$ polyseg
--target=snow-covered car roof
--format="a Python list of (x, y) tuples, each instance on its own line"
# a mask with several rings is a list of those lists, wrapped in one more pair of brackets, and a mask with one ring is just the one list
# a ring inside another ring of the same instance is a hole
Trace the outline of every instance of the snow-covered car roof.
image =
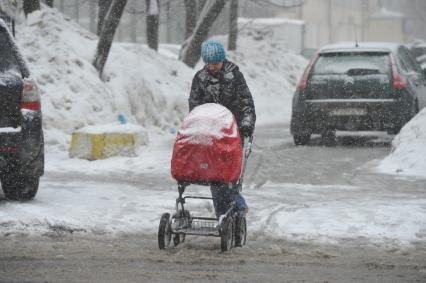
[(360, 43), (352, 42), (343, 42), (340, 43), (329, 45), (322, 47), (319, 51), (319, 53), (323, 53), (346, 52), (387, 52), (387, 53), (391, 52), (395, 52), (401, 45), (396, 43), (382, 42), (358, 42)]

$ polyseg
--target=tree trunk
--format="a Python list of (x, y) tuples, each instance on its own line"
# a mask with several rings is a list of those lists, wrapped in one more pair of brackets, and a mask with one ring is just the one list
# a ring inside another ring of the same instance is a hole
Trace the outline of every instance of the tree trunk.
[(116, 30), (118, 26), (127, 2), (127, 0), (113, 0), (112, 4), (105, 17), (103, 26), (98, 43), (97, 48), (97, 52), (93, 64), (98, 71), (101, 78), (105, 64), (107, 60), (108, 56)]
[(204, 7), (207, 1), (208, 0), (198, 0), (197, 9), (197, 17), (200, 14)]
[(104, 22), (106, 16), (108, 11), (111, 6), (112, 0), (98, 0), (98, 18), (97, 31), (97, 35), (100, 36)]
[(54, 7), (54, 0), (46, 0), (45, 3), (50, 7)]
[(230, 24), (229, 28), (228, 45), (228, 50), (236, 50), (237, 46), (238, 28), (238, 0), (231, 0), (230, 7), (230, 19), (229, 24)]
[(189, 38), (193, 32), (197, 22), (197, 5), (196, 0), (185, 0), (185, 10), (186, 14), (185, 21), (185, 39)]
[(166, 10), (165, 8), (166, 14), (166, 21), (167, 25), (166, 32), (166, 42), (169, 43), (173, 43), (172, 38), (171, 33), (172, 35), (171, 29), (171, 25), (169, 24), (171, 19), (170, 16), (170, 8), (171, 4), (170, 2), (166, 2), (165, 7), (166, 5)]
[(156, 50), (158, 50), (158, 36), (159, 24), (159, 0), (146, 0), (147, 20), (146, 26), (147, 30), (146, 29), (147, 43), (149, 48)]
[(212, 25), (218, 16), (228, 0), (208, 0), (205, 5), (201, 13), (196, 26), (192, 34), (184, 43), (181, 49), (180, 54), (180, 58), (184, 63), (190, 67), (194, 67), (198, 61), (200, 57), (201, 48), (201, 44), (207, 39), (209, 31)]
[(38, 0), (24, 0), (23, 4), (23, 8), (25, 16), (26, 18), (27, 16), (27, 15), (35, 11), (40, 9), (40, 1)]

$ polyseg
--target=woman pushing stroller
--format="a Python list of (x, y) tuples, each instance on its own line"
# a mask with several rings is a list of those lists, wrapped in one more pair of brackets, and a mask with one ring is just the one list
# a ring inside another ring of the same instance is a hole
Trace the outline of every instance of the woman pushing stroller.
[[(253, 100), (244, 78), (238, 67), (225, 59), (224, 47), (219, 42), (211, 40), (203, 44), (201, 53), (203, 60), (206, 64), (203, 69), (197, 72), (193, 80), (189, 100), (189, 115), (185, 117), (179, 130), (175, 141), (171, 163), (171, 174), (178, 183), (179, 196), (176, 200), (176, 210), (173, 214), (163, 213), (160, 220), (158, 236), (159, 249), (163, 249), (169, 246), (172, 238), (175, 246), (184, 241), (186, 235), (196, 235), (221, 237), (221, 251), (226, 251), (235, 246), (243, 246), (246, 241), (246, 222), (245, 215), (248, 211), (248, 207), (241, 193), (244, 172), (251, 147), (251, 142), (256, 117)], [(215, 210), (216, 217), (205, 217), (192, 215), (185, 207), (187, 199), (212, 199)], [(186, 187), (192, 184), (209, 185), (212, 197), (197, 196), (189, 195), (183, 196)]]
[[(196, 73), (193, 79), (189, 99), (189, 111), (200, 105), (208, 103), (214, 103), (219, 104), (227, 108), (235, 117), (242, 140), (247, 137), (252, 137), (254, 131), (256, 118), (254, 102), (250, 91), (242, 74), (237, 65), (227, 60), (225, 56), (225, 50), (222, 44), (215, 40), (208, 40), (202, 44), (201, 57), (205, 64), (203, 68)], [(230, 183), (225, 183), (215, 182), (210, 186), (214, 206), (217, 218), (226, 213), (231, 202), (235, 201), (237, 208), (241, 213), (247, 213), (248, 207), (241, 193), (235, 194), (229, 187)]]

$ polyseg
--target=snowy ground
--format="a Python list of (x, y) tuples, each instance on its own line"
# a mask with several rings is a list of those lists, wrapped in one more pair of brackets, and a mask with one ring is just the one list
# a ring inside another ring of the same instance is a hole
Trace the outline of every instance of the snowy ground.
[[(426, 193), (422, 189), (426, 183), (415, 179), (399, 180), (369, 173), (373, 165), (387, 154), (390, 138), (368, 139), (360, 138), (362, 144), (354, 147), (344, 145), (333, 148), (321, 147), (314, 138), (312, 146), (299, 148), (292, 145), (288, 130), (269, 126), (259, 128), (259, 135), (247, 174), (247, 186), (243, 189), (251, 210), (248, 216), (250, 240), (268, 238), (327, 243), (361, 239), (382, 245), (408, 245), (426, 241)], [(85, 235), (115, 235), (145, 233), (156, 233), (160, 214), (174, 209), (174, 201), (177, 196), (177, 188), (169, 174), (171, 150), (173, 141), (172, 137), (136, 158), (112, 158), (107, 160), (92, 162), (82, 160), (48, 159), (47, 171), (35, 201), (20, 203), (1, 201), (0, 218), (0, 234), (5, 235), (17, 235), (21, 234), (46, 235), (57, 232), (73, 232)], [(190, 211), (200, 215), (213, 215), (213, 209), (209, 200), (187, 204)], [(188, 193), (209, 196), (209, 190), (204, 187), (190, 187)]]
[[(174, 131), (187, 111), (186, 103), (193, 71), (174, 58), (176, 47), (164, 46), (159, 55), (143, 46), (114, 45), (105, 72), (107, 82), (100, 81), (91, 65), (97, 38), (51, 10), (46, 9), (30, 16), (18, 39), (41, 90), (46, 140), (46, 174), (41, 181), (40, 190), (35, 200), (27, 203), (19, 203), (0, 200), (0, 235), (26, 234), (43, 235), (50, 232), (73, 231), (91, 235), (106, 234), (155, 233), (161, 213), (172, 210), (177, 188), (170, 176), (170, 160), (174, 136)], [(387, 190), (390, 185), (387, 177), (374, 177), (371, 185), (368, 178), (371, 167), (367, 162), (377, 163), (388, 154), (386, 147), (326, 149), (319, 146), (293, 148), (287, 125), (277, 128), (259, 127), (260, 134), (244, 193), (250, 204), (249, 227), (251, 239), (267, 237), (318, 242), (335, 242), (340, 240), (365, 238), (374, 242), (408, 244), (426, 240), (426, 196), (418, 188), (424, 185), (423, 180), (402, 180), (400, 191)], [(260, 124), (289, 121), (292, 91), (307, 61), (288, 51), (272, 38), (266, 41), (240, 36), (241, 49), (230, 56), (242, 68), (254, 96)], [(144, 126), (150, 135), (150, 146), (142, 148), (138, 158), (117, 157), (93, 162), (69, 158), (67, 151), (72, 131), (83, 126), (114, 122), (119, 113), (125, 114), (129, 121)], [(391, 156), (405, 164), (405, 158), (412, 160), (424, 160), (424, 115), (404, 129), (394, 144), (396, 148)], [(194, 211), (212, 214), (212, 206), (207, 201), (194, 204)], [(413, 167), (422, 175), (425, 163), (417, 162)], [(386, 168), (393, 168), (395, 160), (388, 159)], [(258, 175), (262, 171), (275, 172), (267, 177)], [(321, 176), (325, 169), (342, 178), (331, 175)], [(409, 144), (418, 140), (418, 147)], [(208, 195), (208, 189), (198, 190)]]

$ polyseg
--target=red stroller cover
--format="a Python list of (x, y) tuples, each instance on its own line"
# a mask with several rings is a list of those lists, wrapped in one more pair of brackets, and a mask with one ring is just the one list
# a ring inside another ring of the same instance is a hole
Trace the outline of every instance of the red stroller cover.
[(173, 150), (173, 154), (171, 162), (171, 174), (177, 181), (184, 182), (237, 182), (240, 176), (242, 159), (242, 147), (239, 133), (236, 121), (232, 113), (226, 108), (218, 104), (211, 103), (207, 103), (194, 108), (184, 120), (180, 129), (179, 129)]

